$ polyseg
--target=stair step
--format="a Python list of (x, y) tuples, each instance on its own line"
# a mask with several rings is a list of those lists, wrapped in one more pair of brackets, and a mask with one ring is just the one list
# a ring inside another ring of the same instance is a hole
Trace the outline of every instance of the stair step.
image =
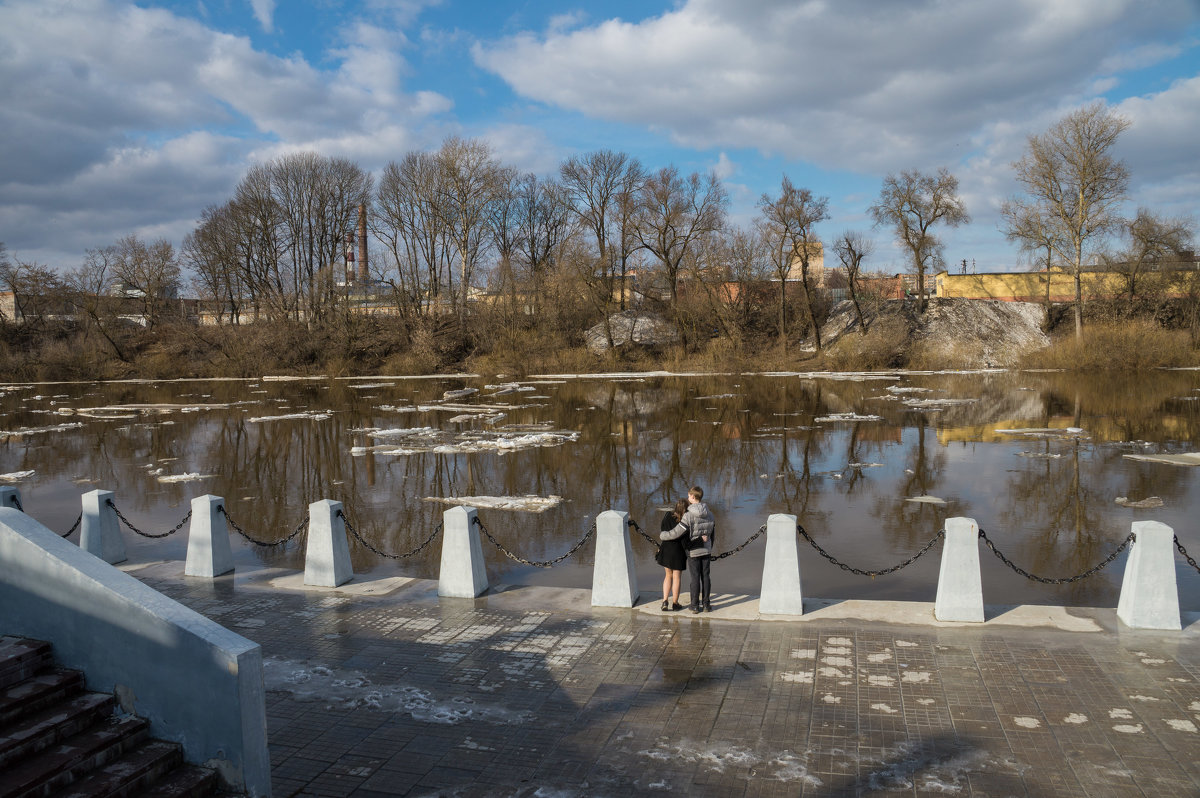
[(30, 677), (50, 665), (51, 645), (47, 642), (9, 636), (0, 636), (0, 690), (6, 689)]
[(0, 769), (0, 796), (7, 798), (43, 798), (117, 759), (125, 752), (141, 744), (148, 732), (148, 722), (133, 715), (121, 718), (109, 717), (98, 724), (40, 752), (36, 755), (24, 757), (10, 767)]
[(115, 702), (113, 696), (96, 693), (85, 693), (22, 718), (0, 731), (0, 772), (19, 760), (51, 746), (89, 727), (111, 711)]
[(183, 765), (172, 772), (141, 793), (142, 798), (203, 798), (214, 794), (217, 784), (217, 776), (215, 771), (193, 765)]
[(145, 795), (146, 789), (182, 763), (181, 747), (176, 743), (151, 740), (115, 760), (56, 794), (55, 798), (122, 798)]
[(83, 691), (84, 685), (83, 675), (80, 671), (58, 668), (45, 670), (21, 682), (0, 691), (0, 729), (4, 728), (22, 716), (26, 716), (50, 706), (55, 702), (78, 694)]

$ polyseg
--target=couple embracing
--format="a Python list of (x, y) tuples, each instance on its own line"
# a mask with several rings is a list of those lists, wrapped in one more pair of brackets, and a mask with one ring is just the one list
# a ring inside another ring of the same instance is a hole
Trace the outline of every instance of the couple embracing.
[(681, 575), (686, 562), (691, 575), (690, 592), (690, 609), (692, 613), (711, 612), (710, 566), (715, 530), (715, 518), (703, 501), (703, 490), (697, 486), (689, 490), (687, 499), (677, 502), (674, 509), (666, 514), (661, 524), (661, 562), (666, 572), (664, 577), (662, 611), (682, 610), (679, 600)]

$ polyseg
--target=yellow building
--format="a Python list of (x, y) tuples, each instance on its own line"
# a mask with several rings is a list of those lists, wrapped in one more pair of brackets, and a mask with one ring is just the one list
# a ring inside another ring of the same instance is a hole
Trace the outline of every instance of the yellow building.
[[(1069, 272), (1055, 270), (1050, 272), (1005, 272), (970, 274), (952, 274), (943, 270), (935, 276), (935, 295), (940, 298), (990, 299), (1005, 301), (1044, 302), (1073, 302), (1075, 298), (1074, 278)], [(1156, 289), (1171, 295), (1200, 290), (1200, 272), (1190, 270), (1146, 271), (1138, 280), (1139, 286), (1146, 287), (1156, 283)], [(1081, 274), (1081, 289), (1085, 299), (1113, 298), (1124, 295), (1127, 291), (1126, 277), (1116, 271), (1089, 271)], [(1164, 286), (1161, 281), (1169, 276), (1168, 284)]]

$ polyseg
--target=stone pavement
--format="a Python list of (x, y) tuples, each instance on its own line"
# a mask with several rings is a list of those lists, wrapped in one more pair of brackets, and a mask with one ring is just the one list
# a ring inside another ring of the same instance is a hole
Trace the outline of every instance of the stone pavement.
[(212, 580), (183, 578), (181, 562), (126, 566), (129, 573), (263, 646), (274, 795), (285, 796), (819, 796), (952, 794), (966, 796), (1198, 796), (1200, 787), (1200, 617), (1188, 614), (1181, 634), (1117, 629), (1114, 610), (991, 609), (985, 625), (936, 624), (930, 604), (811, 601), (802, 619), (761, 620), (750, 598), (719, 596), (714, 614), (661, 613), (651, 592), (635, 610), (591, 609), (588, 590), (496, 586), (481, 599), (437, 599), (435, 581), (361, 578), (338, 589), (303, 588), (299, 574), (259, 568)]

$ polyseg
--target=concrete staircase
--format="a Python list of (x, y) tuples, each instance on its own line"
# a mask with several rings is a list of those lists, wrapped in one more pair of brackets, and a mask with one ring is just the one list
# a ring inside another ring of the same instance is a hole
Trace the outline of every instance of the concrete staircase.
[(85, 691), (83, 673), (54, 666), (49, 643), (0, 635), (0, 798), (85, 798), (139, 796), (150, 798), (190, 798), (212, 795), (216, 788), (215, 772), (183, 763), (180, 745), (149, 738), (148, 721), (117, 712), (114, 696)]

